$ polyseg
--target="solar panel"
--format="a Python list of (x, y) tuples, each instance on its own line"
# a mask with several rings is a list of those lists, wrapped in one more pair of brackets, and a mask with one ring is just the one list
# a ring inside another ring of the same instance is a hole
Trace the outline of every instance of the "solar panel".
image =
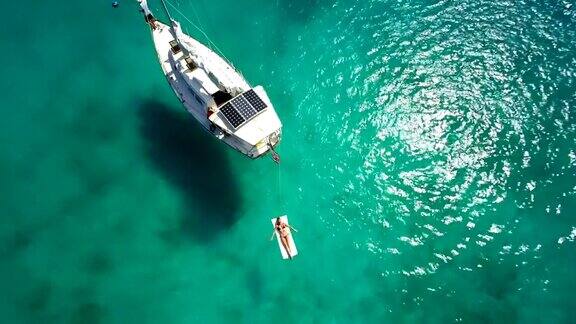
[(257, 112), (264, 110), (267, 106), (261, 99), (254, 91), (255, 90), (250, 89), (249, 91), (245, 92), (243, 96), (247, 99)]
[(220, 110), (233, 127), (236, 128), (246, 121), (247, 120), (243, 117), (241, 115), (231, 104), (232, 103), (227, 103), (221, 107)]
[(231, 103), (242, 116), (247, 120), (251, 119), (255, 114), (256, 116), (256, 112), (249, 103), (243, 96), (237, 96), (236, 98), (232, 99)]
[(251, 89), (241, 95), (237, 96), (221, 107), (220, 110), (232, 126), (236, 128), (249, 121), (253, 118), (260, 112), (264, 110), (267, 106), (257, 94)]

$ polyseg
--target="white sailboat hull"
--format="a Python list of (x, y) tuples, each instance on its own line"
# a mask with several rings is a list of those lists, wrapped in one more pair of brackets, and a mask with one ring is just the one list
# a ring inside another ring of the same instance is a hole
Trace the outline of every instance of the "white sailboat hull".
[[(279, 144), (281, 135), (281, 123), (266, 93), (261, 86), (252, 88), (266, 104), (269, 108), (248, 122), (240, 128), (236, 129), (220, 114), (212, 96), (214, 92), (225, 86), (237, 94), (251, 89), (249, 85), (239, 73), (218, 55), (208, 48), (188, 35), (180, 34), (179, 38), (186, 46), (192, 50), (196, 58), (204, 65), (202, 69), (197, 68), (192, 70), (185, 66), (184, 52), (174, 53), (170, 43), (175, 38), (173, 32), (169, 26), (157, 21), (153, 21), (155, 28), (151, 29), (156, 52), (163, 72), (169, 84), (178, 98), (186, 109), (202, 126), (206, 130), (217, 138), (231, 147), (251, 158), (260, 157)], [(227, 84), (215, 84), (213, 75), (217, 73)]]

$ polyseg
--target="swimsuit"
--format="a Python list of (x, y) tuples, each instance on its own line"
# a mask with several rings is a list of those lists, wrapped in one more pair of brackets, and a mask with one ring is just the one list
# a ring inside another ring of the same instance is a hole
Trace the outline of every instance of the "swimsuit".
[(289, 230), (288, 226), (284, 225), (286, 224), (280, 224), (282, 225), (277, 225), (276, 228), (280, 234), (280, 236), (284, 238), (288, 237), (290, 233)]

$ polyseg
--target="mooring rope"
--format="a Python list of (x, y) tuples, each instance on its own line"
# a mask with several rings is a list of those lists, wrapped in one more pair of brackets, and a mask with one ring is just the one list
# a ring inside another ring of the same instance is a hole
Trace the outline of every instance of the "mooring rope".
[(281, 166), (282, 165), (279, 164), (275, 165), (277, 168), (277, 192), (278, 198), (277, 196), (278, 202), (278, 204), (280, 208), (280, 210), (283, 210), (284, 207), (282, 206), (284, 205), (282, 192), (281, 173)]

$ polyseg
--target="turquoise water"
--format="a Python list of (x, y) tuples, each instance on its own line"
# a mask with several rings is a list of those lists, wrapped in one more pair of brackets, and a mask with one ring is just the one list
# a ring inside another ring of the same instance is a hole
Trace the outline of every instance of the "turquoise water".
[[(33, 1), (5, 3), (2, 54), (0, 142), (0, 317), (2, 323), (112, 323), (315, 322), (326, 323), (369, 322), (521, 322), (574, 323), (576, 268), (576, 119), (576, 2), (563, 0), (521, 1), (360, 1), (345, 0), (199, 1), (180, 1), (179, 8), (203, 28), (252, 83), (265, 85), (285, 125), (280, 172), (269, 158), (251, 162), (205, 134), (185, 113), (161, 74), (146, 25), (133, 2), (123, 0), (119, 9), (112, 9), (108, 1), (76, 2)], [(281, 261), (276, 242), (269, 242), (271, 217), (285, 212), (299, 231), (295, 237), (301, 254), (291, 262)], [(188, 23), (190, 34), (201, 37)]]

